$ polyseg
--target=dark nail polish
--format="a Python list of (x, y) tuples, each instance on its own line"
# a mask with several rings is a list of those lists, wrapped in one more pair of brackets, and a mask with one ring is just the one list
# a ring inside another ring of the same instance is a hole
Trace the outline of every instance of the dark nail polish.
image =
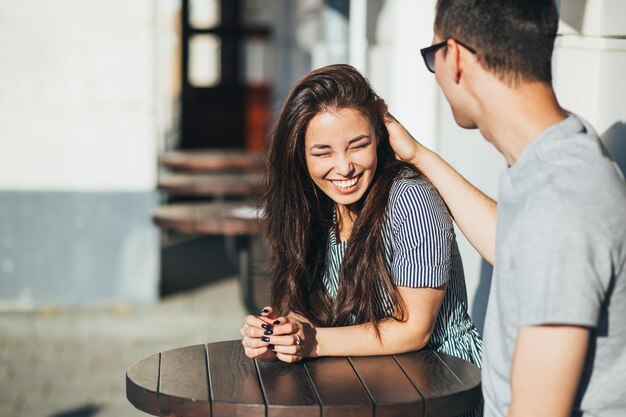
[(269, 349), (273, 350), (275, 349), (275, 345), (274, 344), (270, 344), (269, 346), (268, 344)]
[(278, 320), (277, 320), (273, 322), (273, 325), (280, 325), (280, 321)]
[(270, 338), (266, 336), (262, 336), (264, 337), (261, 337), (261, 340), (265, 342), (269, 342), (270, 340)]
[(271, 330), (272, 328), (273, 327), (269, 325), (264, 323), (265, 324), (261, 324), (261, 327), (267, 330)]
[(270, 311), (268, 309), (264, 309), (263, 308), (262, 313), (267, 313)]
[(272, 335), (273, 333), (273, 331), (271, 330), (267, 330), (263, 333), (266, 335)]

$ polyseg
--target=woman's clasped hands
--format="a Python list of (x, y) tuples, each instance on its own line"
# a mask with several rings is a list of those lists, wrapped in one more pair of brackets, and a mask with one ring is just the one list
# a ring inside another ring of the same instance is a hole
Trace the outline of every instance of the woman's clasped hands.
[(243, 337), (242, 343), (246, 356), (253, 359), (271, 359), (275, 358), (288, 363), (296, 362), (306, 357), (316, 357), (317, 346), (315, 329), (307, 322), (291, 316), (277, 317), (271, 307), (265, 307), (259, 316), (249, 315), (245, 318), (245, 325), (241, 328), (240, 332)]

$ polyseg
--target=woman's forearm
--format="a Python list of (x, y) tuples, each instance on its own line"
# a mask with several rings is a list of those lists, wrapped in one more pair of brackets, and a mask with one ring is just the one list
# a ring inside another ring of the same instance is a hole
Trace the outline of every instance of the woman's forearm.
[(398, 286), (399, 305), (404, 307), (397, 309), (396, 314), (402, 313), (402, 321), (387, 317), (378, 323), (379, 334), (374, 324), (370, 323), (339, 327), (315, 327), (306, 318), (292, 312), (285, 317), (274, 317), (271, 307), (266, 307), (263, 317), (248, 315), (242, 333), (248, 357), (258, 357), (265, 354), (268, 348), (274, 351), (277, 358), (286, 362), (294, 362), (306, 357), (329, 356), (360, 356), (394, 354), (417, 350), (425, 346), (430, 339), (447, 289), (447, 283), (435, 288), (427, 287), (410, 287)]
[(432, 330), (420, 331), (410, 328), (409, 321), (402, 322), (391, 319), (387, 319), (380, 323), (380, 338), (377, 337), (374, 325), (367, 324), (339, 327), (316, 328), (317, 347), (314, 356), (361, 356), (391, 354), (402, 353), (417, 350), (425, 346), (430, 338)]
[(405, 305), (405, 317), (401, 322), (390, 317), (379, 322), (380, 339), (377, 334), (374, 325), (370, 323), (350, 326), (327, 328), (316, 328), (316, 335), (317, 345), (314, 352), (319, 356), (359, 356), (393, 354), (417, 350), (425, 346), (430, 339), (448, 285), (444, 285), (437, 288), (420, 288), (398, 287), (398, 292)]

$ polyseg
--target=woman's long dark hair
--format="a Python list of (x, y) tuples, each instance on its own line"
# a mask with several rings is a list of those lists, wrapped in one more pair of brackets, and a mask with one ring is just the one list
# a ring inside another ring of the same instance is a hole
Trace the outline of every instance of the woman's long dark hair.
[[(378, 332), (378, 322), (386, 316), (376, 304), (373, 293), (379, 285), (388, 294), (395, 310), (392, 316), (398, 320), (405, 319), (405, 307), (396, 290), (386, 258), (382, 232), (390, 189), (394, 180), (408, 170), (417, 175), (415, 168), (397, 160), (389, 143), (388, 133), (385, 126), (386, 104), (374, 93), (367, 80), (350, 65), (333, 65), (318, 69), (308, 74), (293, 87), (286, 99), (272, 133), (266, 173), (266, 189), (261, 203), (267, 220), (267, 237), (270, 248), (270, 266), (273, 274), (272, 304), (281, 316), (292, 311), (305, 317), (318, 326), (339, 326), (348, 324), (374, 323)], [(319, 113), (345, 108), (354, 109), (368, 117), (378, 139), (377, 152), (377, 167), (372, 184), (356, 208), (357, 214), (339, 273), (339, 286), (335, 298), (331, 299), (324, 287), (322, 281), (326, 266), (328, 236), (333, 224), (335, 203), (318, 188), (310, 177), (305, 160), (304, 138), (310, 120)]]

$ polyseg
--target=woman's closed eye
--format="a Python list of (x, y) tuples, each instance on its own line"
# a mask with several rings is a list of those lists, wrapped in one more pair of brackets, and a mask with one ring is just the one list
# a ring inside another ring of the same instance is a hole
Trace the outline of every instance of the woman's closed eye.
[(311, 156), (316, 157), (320, 157), (322, 158), (327, 157), (331, 155), (331, 152), (323, 152), (321, 153), (311, 153)]
[(332, 150), (331, 147), (325, 144), (316, 144), (312, 146), (311, 146), (309, 150), (309, 154), (314, 157), (326, 157), (332, 154)]
[(355, 150), (367, 148), (371, 143), (371, 141), (369, 140), (362, 140), (364, 141), (360, 141), (352, 146), (350, 149), (351, 150)]
[[(368, 147), (372, 144), (372, 140), (366, 136), (362, 136), (356, 138), (351, 141), (346, 151), (357, 151)], [(333, 152), (330, 146), (321, 144), (315, 144), (310, 149), (310, 155), (314, 157), (324, 158), (332, 156)]]

